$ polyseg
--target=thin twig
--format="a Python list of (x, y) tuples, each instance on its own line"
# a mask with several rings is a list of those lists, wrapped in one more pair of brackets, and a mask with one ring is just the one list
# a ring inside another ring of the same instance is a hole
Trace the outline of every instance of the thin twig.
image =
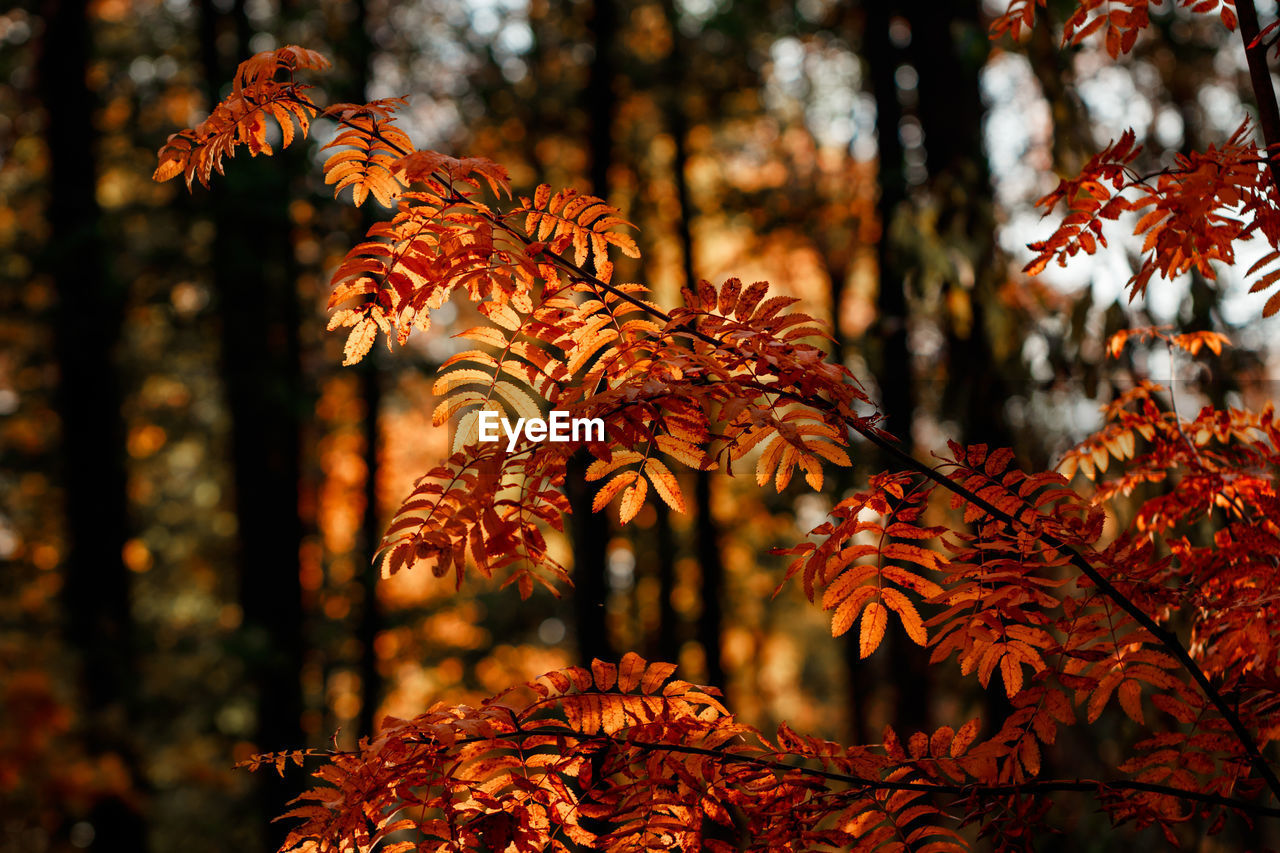
[[(1280, 808), (1269, 807), (1223, 795), (1187, 790), (1171, 786), (1134, 780), (1106, 781), (1086, 779), (1050, 779), (998, 784), (967, 784), (924, 781), (912, 781), (871, 778), (792, 764), (787, 762), (692, 745), (659, 743), (601, 734), (591, 735), (558, 728), (525, 728), (509, 734), (500, 732), (497, 737), (505, 739), (516, 733), (524, 737), (552, 737), (583, 742), (606, 742), (622, 747), (633, 747), (648, 752), (664, 752), (709, 757), (726, 764), (747, 764), (779, 774), (794, 773), (825, 781), (844, 784), (860, 791), (914, 791), (945, 795), (997, 797), (1029, 792), (1041, 793), (1064, 792), (1136, 792), (1151, 793), (1211, 805), (1221, 806), (1257, 816), (1280, 817)], [(469, 745), (481, 744), (494, 739), (486, 737), (469, 737), (459, 739), (447, 745), (431, 740), (410, 740), (406, 742), (435, 748), (446, 751)], [(360, 753), (340, 753), (354, 756)]]

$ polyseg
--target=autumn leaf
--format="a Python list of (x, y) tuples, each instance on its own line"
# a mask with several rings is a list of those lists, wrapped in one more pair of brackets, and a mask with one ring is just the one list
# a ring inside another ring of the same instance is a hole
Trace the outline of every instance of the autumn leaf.
[(862, 615), (860, 638), (860, 657), (866, 658), (877, 649), (883, 638), (888, 622), (888, 611), (879, 601), (869, 601)]
[(683, 495), (679, 484), (672, 472), (659, 460), (651, 458), (644, 461), (644, 473), (652, 483), (657, 492), (668, 506), (675, 511), (683, 513), (686, 509)]
[[(349, 751), (264, 753), (247, 764), (281, 771), (317, 758), (316, 788), (294, 801), (287, 849), (546, 849), (569, 843), (613, 849), (731, 849), (708, 825), (756, 848), (967, 850), (965, 840), (1039, 825), (1055, 789), (1080, 791), (1080, 781), (1047, 779), (1041, 744), (1059, 743), (1059, 728), (1132, 722), (1115, 748), (1131, 753), (1097, 784), (1098, 802), (1115, 824), (1157, 825), (1168, 838), (1203, 806), (1267, 818), (1262, 792), (1280, 793), (1263, 749), (1280, 735), (1273, 685), (1263, 676), (1278, 644), (1268, 622), (1280, 552), (1275, 481), (1280, 445), (1273, 408), (1169, 406), (1168, 392), (1139, 376), (1105, 403), (1102, 425), (1064, 455), (1058, 471), (1025, 471), (1011, 449), (951, 442), (928, 464), (893, 445), (859, 380), (817, 345), (825, 326), (765, 282), (689, 282), (680, 305), (663, 308), (645, 284), (626, 281), (618, 256), (639, 257), (630, 222), (604, 199), (543, 184), (516, 203), (506, 169), (490, 160), (419, 149), (393, 121), (403, 99), (319, 107), (293, 74), (328, 65), (317, 53), (290, 46), (251, 57), (205, 122), (173, 136), (160, 152), (155, 178), (208, 182), (240, 148), (265, 157), (307, 135), (314, 119), (338, 123), (323, 170), (336, 192), (392, 207), (336, 265), (329, 329), (347, 329), (343, 363), (360, 362), (381, 332), (390, 347), (430, 328), (432, 314), (456, 298), (481, 318), (437, 372), (434, 424), (459, 417), (459, 435), (471, 435), (482, 410), (532, 419), (549, 410), (609, 425), (605, 437), (522, 444), (516, 453), (468, 440), (412, 484), (375, 555), (386, 575), (417, 568), (461, 585), (468, 572), (512, 586), (526, 599), (538, 586), (558, 594), (570, 577), (558, 562), (570, 513), (567, 458), (586, 452), (595, 513), (617, 498), (622, 525), (637, 519), (651, 487), (668, 508), (686, 510), (678, 469), (753, 468), (758, 487), (784, 492), (799, 470), (818, 497), (820, 519), (802, 542), (780, 549), (808, 599), (830, 612), (833, 637), (858, 628), (860, 658), (882, 645), (892, 612), (910, 639), (985, 688), (998, 673), (1009, 704), (1004, 718), (940, 728), (901, 739), (890, 726), (877, 746), (833, 744), (783, 726), (769, 736), (730, 716), (715, 690), (674, 678), (675, 665), (627, 656), (554, 671), (473, 705), (435, 705), (412, 720), (393, 720)], [(1268, 155), (1246, 121), (1223, 143), (1170, 155), (1165, 168), (1150, 173), (1136, 131), (1126, 130), (1038, 202), (1047, 215), (1063, 212), (1024, 269), (1031, 276), (1106, 248), (1117, 227), (1136, 240), (1130, 299), (1162, 280), (1238, 267), (1237, 246), (1257, 240), (1261, 257), (1245, 274), (1268, 317), (1280, 310), (1280, 207)], [(1132, 51), (1150, 22), (1146, 0), (1079, 0), (1061, 23), (1066, 44), (1093, 39), (1113, 57)], [(1218, 356), (1231, 341), (1218, 331), (1120, 330), (1105, 346), (1113, 358), (1152, 345), (1198, 357)], [(849, 466), (861, 440), (876, 444), (897, 467), (832, 491), (823, 466)], [(991, 30), (1025, 38), (1041, 0), (1013, 0)], [(1240, 3), (1186, 0), (1185, 10), (1236, 27)], [(973, 833), (962, 837), (950, 812), (960, 797)], [(1154, 710), (1176, 722), (1147, 723), (1144, 693)], [(1079, 471), (1092, 481), (1083, 495), (1067, 481)]]
[(619, 514), (621, 523), (625, 525), (632, 520), (643, 506), (648, 487), (646, 480), (637, 477), (632, 484), (627, 487), (623, 494)]

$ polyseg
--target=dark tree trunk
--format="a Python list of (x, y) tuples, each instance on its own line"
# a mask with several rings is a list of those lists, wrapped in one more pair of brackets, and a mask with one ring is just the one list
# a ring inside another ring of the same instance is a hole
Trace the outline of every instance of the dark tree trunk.
[(1007, 396), (987, 317), (999, 275), (990, 174), (982, 137), (983, 106), (979, 77), (989, 52), (989, 42), (979, 20), (977, 0), (949, 0), (927, 10), (913, 6), (911, 55), (919, 75), (919, 115), (924, 134), (930, 192), (940, 211), (937, 228), (940, 238), (967, 256), (969, 282), (957, 264), (956, 275), (943, 286), (949, 291), (963, 291), (972, 315), (967, 324), (948, 322), (948, 388), (953, 392), (948, 404), (963, 424), (965, 442), (1004, 446), (1012, 443), (1002, 406)]
[(574, 556), (573, 579), (574, 583), (573, 598), (576, 637), (580, 663), (589, 664), (593, 659), (612, 660), (617, 657), (609, 633), (606, 607), (608, 592), (605, 580), (606, 566), (605, 554), (609, 528), (608, 517), (603, 513), (592, 515), (592, 489), (585, 479), (588, 456), (580, 451), (570, 459), (566, 477), (566, 489), (573, 513), (572, 534)]
[(721, 597), (724, 580), (724, 571), (719, 541), (719, 533), (712, 511), (712, 478), (710, 472), (700, 471), (696, 473), (695, 494), (696, 513), (695, 531), (697, 555), (700, 568), (700, 594), (702, 610), (698, 626), (698, 639), (706, 657), (706, 676), (708, 684), (725, 689), (726, 685), (722, 656), (723, 616)]
[(872, 337), (872, 367), (881, 396), (879, 409), (885, 418), (883, 426), (900, 440), (904, 452), (912, 451), (911, 427), (915, 408), (914, 381), (908, 344), (908, 311), (906, 288), (909, 268), (892, 236), (893, 225), (907, 199), (907, 189), (899, 127), (902, 117), (894, 71), (906, 60), (890, 38), (890, 22), (899, 4), (886, 0), (866, 3), (862, 53), (867, 64), (877, 111), (877, 131), (879, 186), (877, 213), (882, 228), (877, 247), (878, 288), (877, 293), (877, 314)]
[[(724, 569), (717, 527), (712, 508), (712, 478), (710, 472), (698, 471), (695, 476), (695, 550), (700, 569), (700, 595), (702, 610), (697, 627), (697, 639), (705, 654), (707, 683), (722, 688), (726, 686), (722, 655), (723, 615), (721, 598), (724, 585)], [(687, 74), (686, 56), (689, 48), (680, 36), (674, 6), (669, 0), (663, 4), (668, 26), (675, 40), (675, 45), (667, 61), (668, 119), (675, 147), (672, 168), (678, 203), (677, 237), (681, 247), (682, 269), (685, 285), (691, 289), (697, 286), (692, 231), (693, 208), (687, 178), (689, 121), (682, 94)]]
[(656, 563), (658, 572), (659, 614), (657, 633), (656, 658), (661, 661), (674, 662), (678, 660), (681, 643), (682, 625), (673, 603), (676, 579), (675, 570), (675, 542), (670, 519), (670, 510), (663, 501), (655, 500), (656, 517), (655, 528)]
[[(712, 474), (707, 471), (697, 471), (695, 475), (695, 547), (700, 570), (700, 597), (702, 609), (697, 628), (697, 637), (705, 655), (707, 683), (724, 689), (726, 685), (722, 658), (723, 612), (721, 599), (724, 583), (724, 570), (717, 526), (713, 513)], [(693, 288), (697, 282), (693, 267), (693, 243), (691, 231), (692, 208), (689, 197), (686, 175), (687, 155), (685, 144), (687, 129), (682, 109), (677, 105), (672, 112), (672, 131), (676, 141), (674, 169), (680, 210), (678, 227), (686, 286)]]
[[(360, 736), (372, 736), (377, 725), (376, 712), (381, 699), (382, 684), (378, 666), (375, 642), (383, 621), (376, 594), (381, 570), (372, 560), (382, 535), (382, 525), (378, 505), (379, 483), (380, 415), (382, 400), (382, 380), (377, 353), (371, 353), (359, 363), (358, 376), (363, 407), (364, 458), (366, 474), (364, 489), (365, 502), (361, 526), (362, 553), (358, 555), (362, 596), (357, 632), (360, 649), (359, 671), (361, 690), (361, 699), (357, 730)], [(349, 31), (351, 73), (350, 100), (359, 103), (367, 101), (373, 48), (369, 34), (366, 0), (354, 0), (354, 15)], [(366, 213), (361, 219), (362, 228), (367, 230), (371, 217)]]
[[(882, 228), (877, 247), (877, 315), (868, 340), (868, 357), (880, 394), (880, 411), (884, 418), (884, 427), (896, 437), (905, 453), (913, 452), (912, 427), (916, 405), (915, 381), (908, 338), (909, 311), (906, 288), (912, 273), (905, 249), (896, 238), (896, 222), (910, 214), (903, 148), (898, 130), (904, 115), (894, 72), (907, 60), (900, 46), (894, 43), (889, 30), (893, 17), (902, 14), (902, 3), (872, 1), (864, 4), (863, 52), (877, 109), (878, 183), (877, 215)], [(892, 659), (884, 673), (897, 694), (897, 715), (906, 726), (918, 726), (926, 682), (912, 660), (901, 660), (913, 654), (901, 632), (894, 632), (888, 637), (886, 654)], [(844, 647), (850, 685), (849, 707), (851, 733), (857, 743), (866, 743), (870, 735), (867, 718), (874, 679), (869, 662), (861, 659), (859, 635), (856, 630), (847, 635)], [(882, 470), (895, 463), (881, 454), (874, 470)]]
[[(565, 486), (571, 504), (574, 559), (574, 603), (577, 640), (580, 660), (588, 664), (594, 657), (612, 661), (616, 655), (608, 633), (607, 615), (606, 554), (609, 532), (608, 515), (591, 513), (593, 488), (584, 480), (588, 458), (580, 451), (569, 463)], [(615, 77), (614, 54), (618, 23), (616, 0), (595, 0), (589, 26), (594, 54), (586, 87), (582, 95), (582, 109), (589, 119), (589, 177), (592, 193), (607, 200), (609, 192), (608, 173), (612, 161), (613, 119), (616, 111), (613, 87)]]
[[(46, 132), (50, 162), (48, 221), (51, 233), (44, 261), (57, 293), (53, 343), (59, 374), (56, 401), (60, 421), (67, 546), (61, 598), (67, 638), (79, 656), (85, 744), (91, 756), (115, 754), (124, 760), (136, 793), (143, 787), (129, 734), (136, 726), (137, 671), (134, 628), (130, 606), (130, 577), (121, 557), (128, 534), (127, 490), (120, 386), (115, 364), (115, 350), (121, 331), (125, 292), (108, 272), (96, 191), (94, 96), (85, 82), (91, 43), (86, 3), (69, 0), (49, 0), (44, 13), (45, 32), (38, 67), (40, 91), (49, 117)], [(88, 819), (95, 831), (94, 850), (146, 850), (147, 840), (143, 819), (124, 801), (111, 797), (96, 802)]]
[(376, 711), (383, 695), (375, 643), (383, 622), (377, 594), (381, 575), (380, 568), (373, 558), (383, 531), (378, 507), (379, 485), (380, 414), (382, 393), (381, 378), (376, 359), (371, 354), (363, 360), (359, 375), (361, 395), (364, 405), (363, 435), (366, 476), (364, 487), (365, 505), (361, 524), (363, 551), (358, 555), (362, 595), (360, 615), (357, 627), (357, 638), (360, 644), (359, 672), (361, 688), (361, 699), (358, 729), (359, 736), (373, 736), (377, 726)]
[(1054, 169), (1063, 175), (1077, 174), (1085, 158), (1092, 152), (1092, 142), (1089, 138), (1087, 113), (1073, 84), (1073, 66), (1070, 53), (1062, 50), (1054, 35), (1052, 27), (1041, 22), (1034, 28), (1028, 50), (1028, 57), (1049, 107), (1053, 121), (1052, 147)]
[[(949, 0), (927, 10), (913, 6), (911, 56), (919, 74), (919, 113), (927, 156), (928, 188), (939, 211), (937, 230), (940, 239), (966, 257), (971, 270), (967, 275), (956, 263), (954, 276), (943, 284), (944, 293), (969, 307), (968, 322), (948, 314), (946, 325), (947, 351), (945, 410), (960, 423), (964, 442), (1001, 447), (1014, 443), (1004, 414), (1004, 402), (1008, 397), (1002, 366), (996, 354), (988, 313), (993, 310), (1001, 263), (995, 241), (995, 224), (989, 168), (982, 136), (983, 105), (979, 77), (989, 53), (989, 41), (978, 17), (978, 0)], [(989, 719), (1002, 719), (1010, 710), (1000, 678), (993, 678), (987, 694)], [(917, 664), (922, 672), (927, 668), (927, 656), (922, 649)]]
[[(301, 413), (306, 409), (300, 372), (298, 327), (300, 320), (288, 214), (288, 180), (285, 162), (241, 157), (215, 185), (211, 196), (216, 228), (212, 270), (221, 324), (222, 372), (232, 424), (231, 439), (238, 537), (237, 563), (245, 662), (257, 699), (256, 745), (265, 752), (303, 746), (301, 675), (304, 645), (299, 553), (303, 530), (299, 510)], [(235, 64), (218, 55), (217, 34), (228, 26), (237, 34), (238, 61), (247, 57), (249, 25), (241, 2), (229, 17), (218, 13), (212, 0), (201, 0), (201, 37), (211, 99), (230, 77)], [(283, 843), (286, 826), (266, 822), (284, 812), (288, 801), (301, 791), (301, 774), (279, 777), (264, 773), (257, 776), (259, 815), (273, 849)]]

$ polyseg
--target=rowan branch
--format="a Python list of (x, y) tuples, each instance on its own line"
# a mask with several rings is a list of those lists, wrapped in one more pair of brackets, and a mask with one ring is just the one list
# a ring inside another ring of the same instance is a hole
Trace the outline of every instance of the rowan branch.
[[(1179, 661), (1230, 728), (1256, 771), (1276, 798), (1280, 801), (1280, 779), (1265, 758), (1235, 709), (1221, 694), (1176, 635), (1164, 628), (1119, 590), (1074, 546), (1045, 531), (1038, 531), (1043, 543), (1067, 555), (1069, 561), (1101, 591), (1146, 630)], [(923, 463), (884, 437), (874, 427), (842, 415), (827, 401), (802, 398), (783, 389), (774, 389), (779, 395), (834, 415), (849, 427), (910, 470), (931, 480), (982, 510), (992, 517), (1016, 528), (1026, 525), (949, 477)], [(1247, 47), (1257, 34), (1257, 17), (1252, 0), (1238, 0), (1237, 5), (1261, 115), (1261, 122), (1268, 145), (1280, 145), (1280, 110), (1272, 89), (1264, 55), (1259, 55)], [(631, 295), (594, 275), (563, 255), (544, 249), (542, 254), (573, 278), (606, 291), (667, 325), (673, 321), (670, 314)], [(534, 242), (529, 236), (494, 213), (479, 210), (486, 220), (526, 245)], [(390, 149), (404, 155), (411, 153), (386, 140), (375, 130), (360, 128), (338, 116), (335, 120), (375, 137)], [(695, 327), (687, 330), (693, 336), (717, 348), (725, 344)], [(454, 190), (446, 179), (436, 175), (438, 182), (450, 189), (449, 203), (468, 203), (466, 198)], [(1280, 159), (1273, 155), (1269, 160), (1273, 177), (1280, 192)], [(308, 97), (293, 95), (301, 103), (319, 109)], [(1246, 33), (1246, 26), (1252, 26), (1252, 35)], [(1265, 88), (1260, 88), (1260, 79), (1265, 79)]]
[(1260, 27), (1254, 0), (1236, 0), (1236, 10), (1239, 22), (1240, 35), (1244, 45), (1251, 83), (1258, 109), (1260, 122), (1267, 149), (1267, 159), (1273, 182), (1280, 192), (1280, 111), (1267, 62), (1267, 53), (1270, 46), (1260, 38)]
[[(1048, 532), (1042, 531), (1038, 534), (1042, 542), (1067, 555), (1070, 562), (1100, 590), (1145, 629), (1180, 662), (1229, 726), (1249, 758), (1251, 764), (1276, 798), (1280, 800), (1280, 779), (1262, 755), (1255, 741), (1232, 705), (1224, 698), (1175, 634), (1164, 628), (1120, 591), (1088, 561), (1079, 550)], [(999, 509), (967, 488), (915, 459), (867, 428), (852, 422), (851, 427), (882, 449), (904, 462), (914, 471), (925, 476), (979, 508), (993, 517), (1013, 526), (1022, 526), (1022, 522)]]
[[(1232, 797), (1133, 780), (1109, 781), (1085, 779), (1054, 779), (995, 784), (969, 784), (870, 778), (794, 764), (783, 761), (689, 745), (634, 740), (601, 734), (591, 735), (552, 728), (522, 728), (498, 736), (505, 739), (514, 734), (523, 737), (553, 737), (591, 743), (605, 743), (622, 747), (633, 747), (651, 753), (673, 753), (711, 758), (725, 764), (744, 764), (779, 774), (795, 774), (847, 785), (861, 794), (876, 791), (911, 791), (962, 797), (998, 797), (1030, 792), (1039, 793), (1065, 792), (1130, 793), (1149, 793), (1228, 808), (1256, 816), (1280, 818), (1280, 808), (1269, 807)], [(447, 746), (431, 740), (409, 740), (405, 742), (437, 748), (443, 752), (467, 745), (483, 744), (493, 739), (486, 737), (471, 737), (457, 740)], [(351, 752), (338, 754), (359, 756)]]

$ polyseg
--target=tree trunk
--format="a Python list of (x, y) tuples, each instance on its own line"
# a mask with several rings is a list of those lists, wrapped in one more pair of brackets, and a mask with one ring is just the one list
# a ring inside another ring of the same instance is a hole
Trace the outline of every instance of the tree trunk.
[(961, 420), (965, 442), (985, 442), (994, 447), (1013, 443), (1003, 412), (1006, 392), (988, 318), (1000, 273), (991, 196), (990, 174), (983, 142), (981, 118), (985, 111), (980, 92), (980, 74), (989, 54), (989, 42), (979, 20), (977, 0), (950, 0), (926, 11), (917, 7), (911, 16), (911, 55), (918, 73), (919, 113), (927, 156), (928, 190), (938, 210), (937, 234), (947, 246), (962, 253), (970, 269), (966, 274), (959, 261), (953, 265), (953, 273), (944, 283), (944, 294), (969, 305), (969, 321), (947, 315), (949, 409)]
[[(574, 598), (576, 630), (580, 661), (588, 665), (593, 658), (612, 660), (617, 656), (608, 633), (607, 615), (606, 554), (609, 532), (608, 515), (591, 513), (592, 491), (585, 478), (588, 456), (581, 450), (569, 463), (565, 486), (571, 503), (574, 555)], [(588, 136), (591, 192), (602, 198), (609, 198), (608, 173), (612, 159), (614, 100), (614, 54), (618, 23), (616, 0), (595, 0), (589, 27), (594, 53), (587, 84), (582, 96), (582, 108), (590, 123)]]
[[(907, 60), (890, 35), (891, 20), (902, 13), (900, 2), (873, 2), (865, 3), (862, 50), (877, 108), (878, 184), (877, 215), (882, 227), (877, 250), (878, 287), (876, 300), (877, 316), (870, 335), (868, 359), (880, 393), (880, 407), (884, 427), (896, 437), (907, 454), (913, 451), (912, 427), (916, 405), (915, 382), (908, 336), (909, 311), (906, 290), (912, 272), (905, 251), (896, 238), (895, 222), (912, 214), (908, 208), (908, 189), (904, 166), (904, 152), (899, 133), (903, 112), (894, 72)], [(887, 639), (887, 654), (891, 659), (884, 674), (898, 696), (896, 721), (904, 716), (906, 725), (918, 727), (927, 682), (912, 661), (901, 658), (912, 655), (901, 632), (894, 632)], [(870, 686), (875, 681), (868, 662), (861, 659), (858, 632), (852, 631), (846, 638), (844, 647), (850, 687), (849, 708), (851, 734), (855, 742), (866, 743), (872, 734), (868, 729)], [(874, 467), (878, 471), (893, 465), (891, 460), (880, 454)]]
[[(238, 531), (237, 564), (246, 668), (257, 695), (256, 746), (265, 752), (303, 746), (301, 672), (304, 654), (302, 594), (299, 578), (299, 552), (303, 531), (299, 510), (301, 413), (306, 409), (300, 372), (298, 327), (300, 320), (288, 214), (288, 175), (281, 160), (238, 158), (234, 168), (216, 182), (212, 195), (216, 231), (212, 270), (221, 323), (222, 370), (231, 420), (232, 461)], [(230, 77), (235, 63), (224, 62), (217, 49), (218, 30), (229, 25), (237, 33), (238, 61), (247, 57), (249, 26), (241, 1), (229, 17), (216, 11), (214, 0), (201, 0), (202, 46), (211, 99)], [(287, 827), (267, 822), (285, 811), (287, 802), (301, 791), (302, 774), (281, 777), (265, 773), (257, 775), (259, 816), (273, 848), (282, 845)]]
[[(697, 637), (705, 655), (707, 684), (722, 688), (726, 686), (722, 655), (723, 613), (721, 600), (724, 584), (724, 570), (717, 527), (712, 508), (712, 475), (705, 470), (695, 473), (695, 549), (700, 569), (700, 595), (702, 610), (697, 629)], [(668, 26), (675, 40), (673, 49), (667, 61), (668, 107), (670, 129), (674, 142), (673, 176), (678, 202), (677, 236), (681, 249), (684, 284), (691, 289), (697, 287), (692, 230), (693, 208), (687, 178), (688, 153), (687, 149), (688, 121), (682, 96), (686, 75), (685, 55), (689, 48), (680, 36), (674, 5), (668, 0), (663, 4)]]
[[(978, 0), (949, 0), (927, 10), (915, 8), (911, 17), (911, 56), (918, 73), (919, 113), (927, 159), (928, 189), (938, 213), (936, 224), (938, 239), (963, 260), (956, 261), (942, 287), (948, 307), (944, 314), (947, 349), (945, 411), (960, 423), (965, 443), (984, 443), (994, 448), (1013, 444), (1003, 407), (1008, 397), (1000, 359), (996, 356), (989, 315), (995, 304), (995, 288), (1001, 277), (988, 163), (982, 136), (982, 116), (985, 111), (980, 92), (980, 75), (991, 48), (978, 16)], [(1000, 720), (1011, 710), (998, 676), (987, 690), (989, 719)], [(923, 673), (927, 670), (927, 653), (922, 648), (909, 664)], [(958, 305), (968, 307), (968, 320), (954, 307)]]
[[(138, 682), (134, 629), (130, 603), (130, 576), (121, 557), (129, 530), (122, 398), (114, 357), (123, 318), (125, 290), (108, 272), (96, 192), (94, 96), (85, 82), (91, 43), (86, 3), (69, 0), (50, 0), (44, 11), (45, 30), (38, 65), (40, 91), (49, 117), (46, 133), (50, 162), (48, 222), (50, 235), (44, 263), (53, 280), (57, 298), (54, 332), (54, 353), (59, 373), (56, 402), (60, 423), (67, 545), (61, 592), (66, 637), (78, 655), (85, 744), (90, 756), (116, 755), (123, 760), (135, 793), (144, 787), (129, 734), (138, 728), (135, 688)], [(147, 850), (144, 818), (122, 799), (107, 797), (94, 804), (88, 818), (95, 831), (94, 850)]]
[[(360, 648), (359, 673), (361, 689), (360, 711), (357, 722), (358, 735), (373, 737), (377, 724), (376, 714), (382, 692), (375, 642), (383, 621), (378, 600), (379, 566), (372, 560), (383, 532), (378, 503), (379, 483), (380, 413), (382, 401), (382, 379), (378, 354), (372, 351), (358, 366), (358, 378), (363, 407), (364, 462), (366, 474), (364, 488), (365, 502), (361, 525), (361, 551), (357, 556), (357, 565), (361, 566), (359, 581), (363, 593), (356, 632)], [(367, 102), (373, 48), (368, 28), (366, 0), (353, 0), (354, 16), (349, 29), (351, 78), (349, 100), (359, 103)], [(362, 207), (361, 225), (366, 231), (372, 219)]]
[(879, 191), (877, 210), (882, 229), (877, 246), (877, 313), (872, 341), (872, 369), (881, 394), (880, 409), (885, 418), (883, 426), (901, 442), (904, 451), (910, 453), (913, 447), (911, 428), (915, 408), (914, 385), (908, 341), (908, 308), (906, 294), (908, 266), (892, 236), (892, 227), (907, 199), (907, 189), (899, 131), (902, 114), (894, 73), (905, 59), (890, 38), (890, 22), (898, 3), (888, 1), (866, 3), (862, 53), (867, 64), (877, 109), (877, 128)]

